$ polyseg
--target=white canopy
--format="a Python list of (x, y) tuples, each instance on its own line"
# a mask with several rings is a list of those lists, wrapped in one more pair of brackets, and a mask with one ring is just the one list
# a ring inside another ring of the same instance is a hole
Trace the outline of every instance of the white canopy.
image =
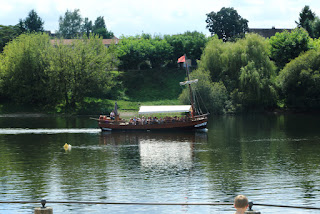
[(168, 113), (185, 112), (190, 112), (191, 110), (191, 105), (174, 105), (172, 106), (141, 106), (139, 112), (139, 114), (144, 114), (161, 113)]

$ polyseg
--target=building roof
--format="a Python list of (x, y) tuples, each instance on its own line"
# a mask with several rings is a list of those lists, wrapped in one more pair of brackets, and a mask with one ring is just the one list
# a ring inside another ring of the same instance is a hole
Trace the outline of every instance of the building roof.
[[(51, 39), (50, 41), (53, 45), (57, 43), (60, 43), (61, 40), (63, 43), (63, 44), (68, 45), (72, 45), (73, 41), (78, 40), (76, 39), (61, 39), (63, 40), (55, 39)], [(114, 43), (114, 44), (118, 44), (120, 40), (116, 37), (111, 38), (113, 39), (102, 39), (102, 41), (103, 45), (108, 46)]]
[(262, 28), (251, 28), (249, 29), (249, 33), (255, 33), (260, 35), (266, 38), (269, 38), (273, 36), (277, 33), (282, 33), (280, 32), (286, 31), (290, 32), (294, 29), (277, 29), (274, 27), (270, 28), (272, 29), (268, 28), (270, 29)]

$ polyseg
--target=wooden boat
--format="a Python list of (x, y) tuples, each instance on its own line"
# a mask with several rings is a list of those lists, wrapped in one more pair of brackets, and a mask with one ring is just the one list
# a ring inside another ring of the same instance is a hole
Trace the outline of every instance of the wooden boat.
[(128, 121), (120, 119), (118, 114), (113, 121), (110, 117), (100, 116), (99, 120), (99, 126), (103, 131), (120, 130), (163, 130), (186, 129), (202, 129), (206, 128), (208, 119), (207, 114), (192, 116), (192, 105), (184, 105), (182, 106), (141, 106), (139, 113), (145, 115), (145, 114), (164, 113), (185, 112), (189, 115), (182, 117), (168, 117), (160, 118), (152, 117), (151, 119), (147, 117), (144, 120), (144, 116), (138, 120)]
[[(146, 117), (138, 118), (128, 121), (124, 120), (119, 117), (117, 103), (115, 103), (114, 116), (113, 115), (109, 117), (102, 115), (97, 119), (99, 126), (103, 131), (120, 130), (181, 130), (185, 129), (189, 130), (198, 129), (202, 129), (206, 128), (207, 124), (208, 118), (209, 113), (203, 114), (195, 105), (191, 88), (191, 83), (197, 83), (199, 80), (190, 80), (189, 77), (188, 65), (187, 68), (187, 74), (188, 80), (184, 82), (180, 82), (180, 85), (188, 85), (190, 92), (190, 97), (191, 105), (184, 105), (162, 106), (141, 106), (139, 111), (139, 115), (146, 115)], [(147, 115), (162, 114), (180, 113), (186, 114), (181, 118), (164, 116), (164, 118), (159, 118), (147, 116)]]

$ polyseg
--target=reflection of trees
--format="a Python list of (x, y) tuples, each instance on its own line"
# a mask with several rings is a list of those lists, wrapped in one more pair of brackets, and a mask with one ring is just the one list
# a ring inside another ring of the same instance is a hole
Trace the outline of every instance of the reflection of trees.
[(234, 116), (218, 117), (209, 123), (208, 144), (208, 152), (199, 154), (202, 161), (206, 164), (209, 178), (212, 184), (212, 189), (222, 191), (229, 195), (233, 195), (239, 193), (242, 189), (243, 184), (252, 183), (252, 185), (259, 185), (265, 178), (271, 175), (276, 178), (285, 173), (289, 176), (297, 177), (299, 179), (294, 179), (297, 187), (303, 188), (305, 193), (305, 197), (309, 197), (315, 192), (313, 179), (316, 174), (319, 173), (316, 169), (319, 162), (318, 154), (320, 153), (320, 148), (317, 142), (313, 141), (315, 134), (320, 133), (319, 127), (315, 128), (317, 118), (312, 119), (309, 117), (300, 117), (289, 115), (276, 115), (262, 116), (251, 115), (247, 116)]

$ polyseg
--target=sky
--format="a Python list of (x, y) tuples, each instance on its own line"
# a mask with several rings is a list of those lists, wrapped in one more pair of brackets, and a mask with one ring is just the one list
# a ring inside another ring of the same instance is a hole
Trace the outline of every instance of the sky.
[(183, 0), (185, 1), (177, 0), (0, 0), (0, 25), (16, 25), (20, 19), (25, 19), (33, 8), (44, 22), (44, 29), (49, 30), (53, 33), (59, 29), (59, 17), (64, 15), (67, 10), (72, 11), (79, 8), (82, 18), (88, 17), (93, 23), (98, 16), (103, 16), (108, 30), (113, 32), (115, 36), (133, 36), (145, 33), (153, 35), (170, 35), (182, 33), (189, 31), (196, 31), (201, 32), (209, 36), (210, 32), (206, 28), (206, 22), (207, 14), (213, 11), (217, 12), (223, 7), (233, 7), (241, 17), (247, 19), (249, 28), (295, 28), (299, 18), (299, 14), (304, 6), (308, 5), (315, 14), (320, 17), (320, 0)]

